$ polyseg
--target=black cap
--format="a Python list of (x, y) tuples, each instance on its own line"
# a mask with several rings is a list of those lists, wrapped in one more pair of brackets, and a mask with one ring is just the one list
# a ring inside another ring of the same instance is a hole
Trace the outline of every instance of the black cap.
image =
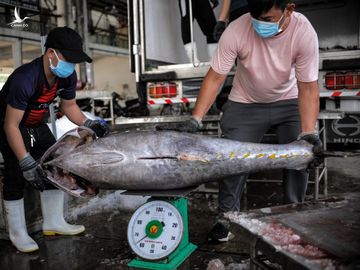
[(57, 27), (49, 32), (46, 40), (45, 47), (50, 48), (58, 49), (67, 61), (72, 63), (76, 63), (87, 62), (91, 63), (92, 59), (83, 51), (82, 43), (82, 39), (78, 33), (72, 29), (68, 27)]

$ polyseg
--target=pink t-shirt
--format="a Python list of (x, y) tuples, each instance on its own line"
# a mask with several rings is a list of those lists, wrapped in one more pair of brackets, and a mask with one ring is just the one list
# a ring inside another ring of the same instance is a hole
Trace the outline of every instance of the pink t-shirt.
[(293, 12), (288, 27), (281, 33), (276, 36), (268, 38), (261, 38), (255, 31), (252, 26), (250, 13), (245, 14), (230, 24), (226, 29), (219, 40), (218, 47), (214, 54), (211, 62), (211, 66), (216, 73), (223, 74), (228, 74), (237, 59), (237, 66), (232, 89), (229, 96), (230, 100), (243, 103), (269, 103), (289, 99), (293, 99), (298, 97), (297, 80), (304, 82), (318, 81), (318, 63), (319, 59), (318, 42), (317, 34), (310, 23), (305, 16), (297, 12)]

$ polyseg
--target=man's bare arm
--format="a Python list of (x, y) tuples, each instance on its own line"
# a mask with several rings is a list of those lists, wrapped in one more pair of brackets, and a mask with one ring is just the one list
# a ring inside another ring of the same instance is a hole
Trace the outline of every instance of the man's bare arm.
[(223, 75), (216, 72), (211, 68), (210, 68), (207, 74), (202, 83), (197, 99), (195, 107), (193, 112), (193, 116), (201, 120), (206, 114), (211, 106), (214, 102), (218, 93), (219, 89), (225, 80), (228, 75)]
[(298, 86), (299, 92), (298, 96), (299, 102), (299, 108), (301, 123), (301, 133), (311, 132), (315, 130), (318, 115), (319, 111), (319, 90), (318, 86), (317, 81), (309, 82), (302, 82), (298, 81)]
[(24, 115), (24, 111), (14, 108), (9, 105), (7, 105), (5, 118), (4, 125), (4, 130), (10, 147), (14, 153), (18, 160), (20, 160), (25, 157), (25, 156), (27, 152), (21, 133), (19, 127), (20, 122), (21, 122)]
[(69, 119), (71, 121), (75, 124), (79, 126), (82, 126), (87, 118), (85, 116), (81, 111), (77, 104), (75, 99), (68, 100), (62, 99), (61, 102), (61, 109), (62, 111)]

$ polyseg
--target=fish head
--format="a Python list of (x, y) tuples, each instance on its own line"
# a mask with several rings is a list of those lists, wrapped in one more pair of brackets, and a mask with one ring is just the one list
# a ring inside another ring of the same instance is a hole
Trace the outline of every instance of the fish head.
[(40, 160), (40, 164), (47, 176), (47, 180), (59, 188), (77, 197), (89, 197), (94, 196), (98, 193), (98, 189), (85, 179), (74, 174), (59, 166), (57, 160), (65, 160), (80, 147), (91, 143), (96, 139), (96, 135), (91, 129), (84, 127), (78, 127), (67, 132), (51, 147), (46, 151)]

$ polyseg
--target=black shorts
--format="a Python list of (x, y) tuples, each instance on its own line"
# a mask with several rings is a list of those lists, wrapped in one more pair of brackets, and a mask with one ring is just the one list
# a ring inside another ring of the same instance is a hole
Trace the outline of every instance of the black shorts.
[[(3, 156), (4, 162), (3, 194), (4, 200), (17, 200), (23, 198), (23, 191), (26, 183), (19, 165), (19, 162), (9, 145), (7, 139), (3, 126), (3, 122), (0, 122), (0, 150)], [(37, 126), (29, 128), (22, 126), (19, 127), (25, 146), (27, 150), (35, 160), (40, 159), (47, 149), (51, 147), (56, 141), (47, 124), (42, 123)], [(55, 187), (48, 183), (44, 183), (46, 189), (54, 189)], [(32, 146), (30, 134), (33, 134), (35, 141)]]

